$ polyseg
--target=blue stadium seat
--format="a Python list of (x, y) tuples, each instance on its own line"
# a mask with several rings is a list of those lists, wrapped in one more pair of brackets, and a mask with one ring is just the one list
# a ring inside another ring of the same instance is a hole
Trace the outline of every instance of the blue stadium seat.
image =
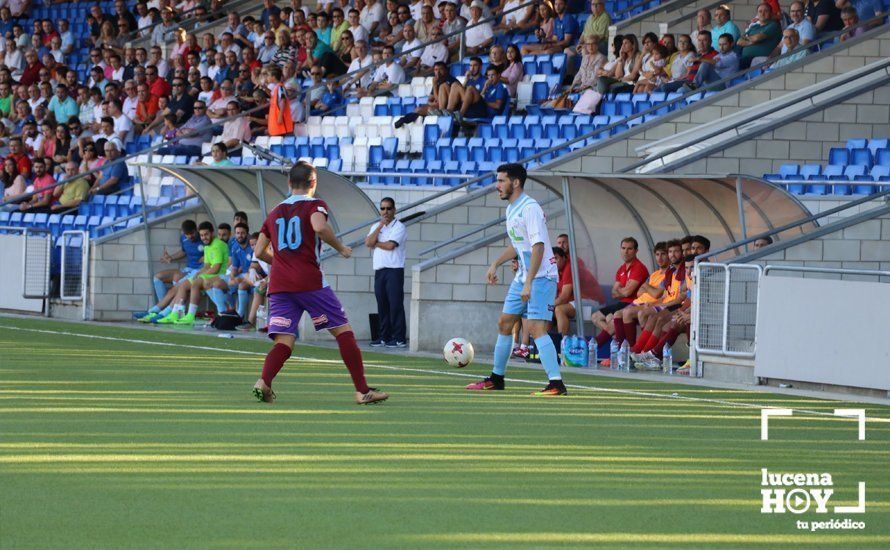
[[(463, 173), (460, 163), (457, 161), (448, 161), (444, 163), (444, 172), (448, 174), (459, 174)], [(461, 184), (461, 180), (456, 178), (450, 178), (445, 181), (445, 185), (454, 186)]]
[[(427, 173), (427, 165), (425, 161), (419, 159), (417, 160), (411, 160), (409, 168), (411, 173), (415, 174), (422, 173)], [(414, 185), (424, 185), (431, 184), (432, 180), (429, 178), (423, 178), (411, 177), (408, 181), (409, 184)]]
[[(426, 169), (428, 173), (433, 174), (439, 174), (443, 173), (443, 164), (440, 160), (435, 160), (429, 161), (429, 159), (426, 163)], [(433, 179), (427, 178), (425, 182), (422, 182), (428, 185), (434, 185), (438, 186), (444, 184), (444, 178), (435, 178)]]
[(853, 138), (847, 140), (846, 144), (846, 148), (850, 150), (864, 148), (866, 148), (868, 140), (863, 138)]
[(520, 150), (520, 158), (528, 158), (536, 153), (535, 140), (533, 139), (523, 139), (518, 141), (518, 147)]
[(435, 144), (437, 151), (438, 159), (446, 163), (450, 161), (455, 160), (454, 158), (452, 146), (452, 140), (449, 138), (443, 138), (438, 140)]
[(497, 163), (506, 162), (510, 162), (514, 163), (519, 161), (520, 157), (519, 140), (514, 138), (509, 138), (511, 139), (503, 140), (501, 153), (501, 157), (497, 159), (492, 154), (491, 161)]
[(875, 165), (882, 166), (890, 166), (890, 148), (884, 148), (876, 149), (876, 152), (874, 156), (875, 160)]
[(872, 153), (873, 158), (877, 158), (877, 151), (880, 149), (885, 149), (890, 147), (890, 140), (883, 138), (877, 139), (870, 139), (867, 146)]
[(384, 158), (395, 158), (397, 153), (398, 145), (398, 138), (394, 137), (387, 137), (383, 141)]
[[(370, 184), (392, 184), (397, 183), (397, 178), (394, 176), (382, 176), (372, 175), (367, 177)], [(395, 161), (392, 159), (385, 159), (381, 161), (379, 169), (380, 172), (395, 172)]]
[(800, 167), (800, 173), (801, 179), (814, 180), (821, 179), (822, 169), (820, 165), (811, 164), (807, 164)]
[(829, 160), (828, 158), (829, 165), (844, 165), (849, 164), (850, 158), (850, 152), (845, 148), (831, 148), (829, 154)]
[(456, 160), (461, 163), (469, 162), (469, 150), (467, 144), (467, 138), (459, 137), (451, 141), (451, 147), (453, 150), (453, 160)]
[(799, 166), (795, 164), (785, 164), (780, 167), (779, 174), (782, 179), (796, 179), (800, 178)]
[(849, 164), (854, 165), (865, 166), (869, 168), (872, 166), (873, 162), (872, 156), (870, 150), (864, 147), (849, 149), (850, 153), (850, 160)]
[(491, 123), (480, 123), (476, 129), (476, 136), (481, 138), (488, 139), (494, 137), (494, 129)]
[(328, 170), (335, 172), (339, 172), (342, 171), (342, 161), (341, 157), (336, 159), (330, 160), (328, 166)]
[(382, 145), (373, 145), (369, 147), (368, 154), (368, 171), (379, 171), (381, 162), (385, 157), (384, 153), (384, 149)]
[(548, 87), (546, 82), (534, 82), (532, 86), (532, 103), (540, 104), (547, 99), (548, 95)]
[(311, 137), (310, 142), (309, 155), (306, 155), (314, 158), (325, 157), (325, 138), (321, 137)]
[[(487, 143), (481, 138), (471, 138), (468, 140), (469, 158), (476, 162), (484, 162), (485, 159)], [(494, 137), (492, 141), (496, 140), (499, 145), (500, 140)]]

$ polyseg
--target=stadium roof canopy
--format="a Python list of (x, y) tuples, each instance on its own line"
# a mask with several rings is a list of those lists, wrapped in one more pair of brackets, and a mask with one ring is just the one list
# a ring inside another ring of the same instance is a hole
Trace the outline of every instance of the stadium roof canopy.
[[(165, 176), (174, 177), (202, 200), (213, 220), (228, 220), (235, 211), (244, 211), (250, 220), (264, 220), (267, 212), (289, 196), (288, 170), (279, 166), (262, 167), (181, 165), (134, 164), (144, 169), (157, 169)], [(329, 218), (336, 233), (380, 216), (378, 210), (365, 193), (349, 180), (332, 172), (319, 168), (317, 197), (336, 205)]]
[[(635, 237), (640, 245), (640, 259), (651, 266), (655, 243), (690, 234), (703, 235), (710, 239), (714, 250), (751, 236), (810, 218), (810, 212), (793, 196), (784, 190), (764, 180), (744, 175), (709, 176), (600, 175), (539, 171), (531, 171), (528, 180), (548, 188), (561, 197), (566, 191), (570, 199), (577, 254), (589, 265), (597, 266), (596, 272), (601, 281), (611, 281), (618, 256), (620, 239), (630, 236)], [(778, 234), (778, 238), (786, 238), (813, 229), (816, 223), (810, 222)], [(737, 253), (730, 252), (721, 259), (733, 256)]]

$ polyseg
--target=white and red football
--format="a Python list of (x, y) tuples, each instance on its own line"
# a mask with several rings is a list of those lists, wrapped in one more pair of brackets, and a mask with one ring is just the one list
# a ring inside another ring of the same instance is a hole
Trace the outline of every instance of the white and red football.
[(443, 350), (444, 359), (448, 365), (458, 368), (462, 368), (470, 364), (474, 358), (474, 350), (472, 344), (467, 340), (463, 338), (453, 338), (446, 343)]

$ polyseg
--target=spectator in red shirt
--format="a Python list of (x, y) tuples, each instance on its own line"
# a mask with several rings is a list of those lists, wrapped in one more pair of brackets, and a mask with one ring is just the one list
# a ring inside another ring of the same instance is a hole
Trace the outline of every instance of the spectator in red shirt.
[(25, 55), (26, 64), (19, 82), (22, 85), (28, 86), (38, 81), (40, 69), (44, 68), (43, 64), (39, 61), (37, 52), (32, 49), (27, 51)]
[(51, 187), (56, 183), (52, 175), (48, 174), (46, 169), (46, 165), (43, 161), (39, 161), (34, 164), (34, 177), (32, 183), (35, 194), (27, 201), (20, 204), (20, 211), (35, 211), (44, 210), (48, 211), (53, 199), (53, 193)]
[(594, 325), (602, 331), (597, 336), (598, 346), (606, 343), (611, 337), (609, 330), (613, 324), (612, 319), (615, 313), (628, 306), (636, 299), (638, 290), (642, 283), (648, 279), (649, 272), (645, 265), (637, 258), (638, 248), (638, 241), (632, 237), (627, 237), (621, 241), (621, 253), (623, 262), (617, 271), (611, 293), (612, 297), (616, 302), (593, 313), (591, 319)]
[(52, 21), (49, 19), (44, 19), (42, 22), (42, 42), (44, 46), (50, 46), (53, 38), (55, 37), (59, 37), (59, 35), (53, 27)]
[(157, 67), (153, 65), (149, 65), (146, 69), (146, 76), (151, 95), (156, 99), (162, 96), (169, 96), (172, 89), (170, 85), (166, 80), (159, 77), (159, 73)]
[(31, 162), (28, 156), (24, 151), (23, 143), (20, 137), (12, 137), (9, 142), (10, 154), (5, 158), (15, 160), (17, 165), (19, 174), (26, 178), (30, 178), (31, 174)]

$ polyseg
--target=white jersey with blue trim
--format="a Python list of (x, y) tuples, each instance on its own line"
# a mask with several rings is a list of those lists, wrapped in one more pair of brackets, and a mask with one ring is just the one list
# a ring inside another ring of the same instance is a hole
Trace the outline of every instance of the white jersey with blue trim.
[(538, 271), (532, 278), (545, 278), (558, 281), (558, 272), (547, 230), (545, 216), (539, 203), (528, 195), (523, 193), (517, 200), (507, 206), (506, 215), (506, 223), (508, 236), (516, 252), (519, 263), (519, 268), (516, 273), (515, 280), (523, 284), (525, 283), (531, 261), (532, 248), (534, 244), (543, 243), (544, 249), (542, 261)]

